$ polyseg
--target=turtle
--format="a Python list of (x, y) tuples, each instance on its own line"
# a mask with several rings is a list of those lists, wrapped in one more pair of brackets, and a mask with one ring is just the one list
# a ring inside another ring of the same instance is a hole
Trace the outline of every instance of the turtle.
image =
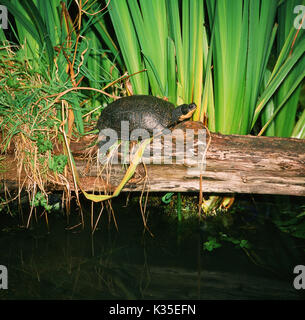
[[(197, 107), (195, 103), (187, 104), (183, 104), (177, 107), (173, 104), (169, 102), (151, 95), (133, 95), (131, 96), (123, 97), (111, 103), (102, 110), (100, 117), (97, 123), (97, 128), (101, 131), (105, 129), (112, 129), (116, 131), (119, 137), (123, 140), (132, 140), (129, 134), (136, 129), (145, 129), (149, 136), (153, 136), (155, 134), (173, 126), (177, 123), (191, 117)], [(121, 121), (127, 121), (129, 126), (127, 132), (122, 132)]]

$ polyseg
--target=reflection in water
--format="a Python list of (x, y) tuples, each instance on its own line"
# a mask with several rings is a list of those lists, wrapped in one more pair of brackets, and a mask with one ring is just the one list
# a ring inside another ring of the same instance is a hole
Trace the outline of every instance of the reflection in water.
[[(89, 228), (81, 231), (74, 229), (66, 231), (64, 227), (66, 220), (61, 214), (49, 216), (50, 226), (48, 234), (44, 219), (34, 221), (31, 231), (16, 227), (16, 223), (5, 221), (7, 227), (2, 228), (0, 243), (0, 263), (7, 266), (9, 274), (9, 290), (0, 290), (0, 299), (188, 299), (301, 299), (300, 293), (293, 288), (293, 264), (300, 264), (298, 252), (292, 250), (295, 246), (294, 240), (283, 238), (282, 233), (265, 230), (262, 237), (256, 232), (257, 249), (254, 254), (263, 258), (268, 268), (262, 268), (254, 264), (242, 250), (234, 248), (233, 244), (228, 244), (212, 252), (203, 251), (202, 246), (204, 236), (198, 227), (177, 239), (177, 231), (161, 212), (151, 211), (149, 221), (149, 225), (154, 237), (147, 232), (143, 232), (143, 223), (138, 206), (131, 205), (127, 208), (118, 205), (115, 209), (119, 231), (116, 230), (113, 223), (109, 224), (107, 213), (102, 217), (100, 227), (92, 236)], [(79, 217), (76, 213), (71, 214), (71, 219)], [(89, 212), (86, 216), (90, 221)]]

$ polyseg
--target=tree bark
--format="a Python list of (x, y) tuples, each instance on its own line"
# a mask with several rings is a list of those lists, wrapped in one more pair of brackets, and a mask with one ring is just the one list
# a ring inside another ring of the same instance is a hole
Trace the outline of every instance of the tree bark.
[[(199, 150), (197, 154), (194, 150), (186, 149), (186, 154), (196, 154), (201, 159), (205, 158), (205, 163), (196, 161), (191, 156), (183, 163), (164, 164), (165, 157), (160, 157), (161, 164), (139, 164), (135, 174), (124, 187), (123, 191), (140, 191), (144, 189), (154, 192), (198, 192), (202, 186), (203, 193), (228, 193), (271, 194), (305, 196), (305, 140), (284, 138), (231, 135), (224, 135), (216, 133), (206, 133), (206, 140), (209, 149)], [(99, 172), (97, 161), (90, 163), (81, 156), (86, 144), (83, 140), (79, 142), (71, 144), (71, 150), (73, 154), (83, 190), (90, 191), (113, 191), (120, 182), (126, 171), (121, 164), (113, 165), (108, 179), (106, 172)], [(2, 182), (6, 184), (9, 189), (16, 188), (18, 184), (16, 164), (13, 160), (13, 155), (5, 155), (7, 164), (6, 172), (0, 173)], [(200, 123), (188, 122), (181, 129), (189, 128), (204, 129)], [(175, 159), (180, 155), (173, 145), (172, 157)], [(71, 189), (74, 189), (72, 177), (70, 173), (67, 178), (70, 182)], [(50, 184), (48, 188), (53, 189), (62, 188), (58, 185)], [(200, 174), (202, 178), (202, 182), (200, 187)], [(151, 161), (157, 158), (151, 157)], [(21, 181), (25, 176), (21, 175)], [(165, 143), (160, 147), (164, 147)]]

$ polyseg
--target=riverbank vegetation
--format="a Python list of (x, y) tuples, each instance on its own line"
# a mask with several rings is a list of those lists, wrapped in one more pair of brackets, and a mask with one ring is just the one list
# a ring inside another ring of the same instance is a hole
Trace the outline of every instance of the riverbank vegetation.
[[(86, 138), (88, 163), (96, 161), (94, 146), (97, 137), (96, 122), (102, 108), (118, 97), (134, 94), (151, 94), (168, 100), (176, 105), (194, 101), (199, 107), (193, 119), (204, 123), (210, 131), (228, 134), (250, 134), (305, 139), (305, 52), (304, 15), (294, 9), (301, 1), (290, 0), (286, 1), (268, 0), (255, 1), (243, 0), (205, 0), (161, 1), (112, 0), (103, 2), (66, 0), (62, 1), (19, 0), (3, 0), (2, 4), (8, 8), (9, 26), (7, 30), (0, 29), (0, 128), (1, 132), (0, 143), (1, 154), (14, 154), (17, 165), (17, 175), (23, 170), (28, 178), (20, 184), (18, 192), (11, 196), (4, 187), (0, 192), (5, 193), (3, 204), (20, 195), (21, 189), (26, 189), (31, 205), (27, 226), (36, 207), (45, 204), (46, 221), (49, 210), (47, 185), (60, 186), (63, 191), (63, 201), (68, 211), (71, 197), (71, 184), (80, 192), (70, 147), (71, 142)], [(213, 195), (202, 202), (205, 213), (216, 212), (218, 207), (227, 207), (227, 203), (232, 203), (232, 198)], [(100, 198), (84, 193), (87, 198), (105, 200), (101, 205), (101, 213), (105, 205), (111, 212), (111, 203), (108, 196)], [(0, 170), (4, 170), (8, 164), (1, 157)], [(133, 167), (126, 176), (125, 182), (132, 177)], [(83, 225), (83, 215), (80, 209), (80, 220)], [(79, 192), (73, 194), (79, 202)]]

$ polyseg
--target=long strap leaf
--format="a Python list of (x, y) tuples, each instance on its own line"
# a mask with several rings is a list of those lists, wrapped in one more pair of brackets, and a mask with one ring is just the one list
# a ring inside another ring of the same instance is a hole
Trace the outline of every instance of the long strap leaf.
[[(139, 162), (140, 162), (144, 152), (147, 145), (151, 142), (152, 138), (142, 141), (134, 155), (130, 165), (125, 174), (123, 179), (117, 187), (112, 195), (97, 195), (88, 193), (82, 188), (77, 170), (74, 163), (72, 155), (67, 145), (66, 147), (68, 153), (69, 163), (73, 176), (78, 186), (87, 199), (95, 202), (99, 202), (111, 199), (118, 196), (125, 185), (130, 179), (133, 175)], [(63, 133), (65, 135), (64, 130)]]
[(292, 55), (288, 57), (286, 61), (283, 65), (274, 76), (270, 82), (266, 89), (261, 96), (257, 104), (254, 115), (251, 128), (253, 127), (261, 111), (271, 97), (285, 79), (285, 78), (290, 71), (303, 54), (304, 54), (305, 50), (305, 38), (299, 45), (293, 53)]

